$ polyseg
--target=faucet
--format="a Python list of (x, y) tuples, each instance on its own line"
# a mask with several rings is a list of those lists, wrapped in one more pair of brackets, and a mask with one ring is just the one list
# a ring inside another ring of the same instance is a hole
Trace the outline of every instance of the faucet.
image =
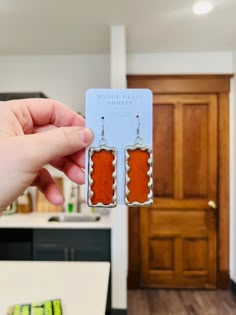
[(76, 209), (77, 207), (76, 211), (78, 212), (81, 212), (81, 204), (83, 203), (83, 199), (81, 199), (81, 192), (80, 185), (76, 185), (78, 186), (74, 188), (78, 189), (77, 190), (77, 195), (76, 193), (77, 197), (77, 202), (76, 207), (77, 205)]

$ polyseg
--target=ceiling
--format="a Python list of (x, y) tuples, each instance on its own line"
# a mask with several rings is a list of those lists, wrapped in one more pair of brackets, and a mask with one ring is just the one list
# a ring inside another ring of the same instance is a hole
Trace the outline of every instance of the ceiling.
[(131, 53), (195, 51), (232, 50), (236, 48), (236, 0), (211, 0), (215, 7), (209, 15), (203, 16), (195, 16), (192, 12), (192, 5), (196, 0), (64, 0), (0, 0), (0, 55), (54, 54), (109, 53), (109, 33), (110, 25), (122, 24), (126, 25), (127, 39), (127, 50)]

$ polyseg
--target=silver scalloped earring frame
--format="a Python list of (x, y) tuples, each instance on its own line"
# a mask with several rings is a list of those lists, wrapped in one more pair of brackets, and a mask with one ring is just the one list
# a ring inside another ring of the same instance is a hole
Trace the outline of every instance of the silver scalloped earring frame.
[(117, 203), (117, 152), (116, 148), (107, 146), (106, 141), (104, 137), (104, 117), (101, 117), (102, 121), (102, 128), (101, 137), (98, 147), (91, 147), (88, 152), (88, 205), (91, 207), (101, 207), (105, 208), (116, 207)]
[[(143, 145), (142, 139), (140, 136), (140, 122), (139, 115), (135, 116), (138, 120), (137, 134), (134, 145), (128, 146), (125, 149), (125, 180), (124, 201), (127, 206), (147, 206), (153, 204), (153, 178), (152, 180), (153, 166), (152, 168), (153, 159), (152, 148), (147, 145)], [(143, 159), (140, 163), (137, 158), (135, 157), (135, 153), (139, 155)], [(136, 161), (136, 167), (134, 165)], [(143, 179), (140, 177), (143, 176)]]

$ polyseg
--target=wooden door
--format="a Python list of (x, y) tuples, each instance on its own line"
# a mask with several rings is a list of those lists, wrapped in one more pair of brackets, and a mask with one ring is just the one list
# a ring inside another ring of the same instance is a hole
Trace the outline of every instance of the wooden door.
[(140, 228), (141, 286), (148, 287), (177, 288), (216, 288), (216, 268), (217, 264), (216, 245), (216, 233), (217, 211), (214, 206), (217, 202), (217, 125), (217, 96), (213, 94), (171, 95), (154, 95), (153, 104), (153, 164), (154, 176), (153, 181), (154, 203), (152, 207), (145, 207), (140, 209)]

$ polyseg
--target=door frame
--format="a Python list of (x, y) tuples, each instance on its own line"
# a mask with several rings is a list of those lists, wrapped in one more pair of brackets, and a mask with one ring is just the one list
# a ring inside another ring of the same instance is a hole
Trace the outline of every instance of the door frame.
[[(149, 88), (155, 95), (162, 94), (216, 94), (218, 101), (218, 192), (218, 206), (217, 229), (217, 288), (226, 289), (230, 288), (229, 261), (229, 194), (229, 103), (230, 79), (234, 76), (231, 74), (217, 75), (127, 75), (127, 84), (128, 88)], [(130, 207), (128, 213), (128, 238), (129, 249), (128, 270), (128, 289), (138, 289), (140, 276), (140, 243), (139, 239), (140, 211), (140, 207)]]

